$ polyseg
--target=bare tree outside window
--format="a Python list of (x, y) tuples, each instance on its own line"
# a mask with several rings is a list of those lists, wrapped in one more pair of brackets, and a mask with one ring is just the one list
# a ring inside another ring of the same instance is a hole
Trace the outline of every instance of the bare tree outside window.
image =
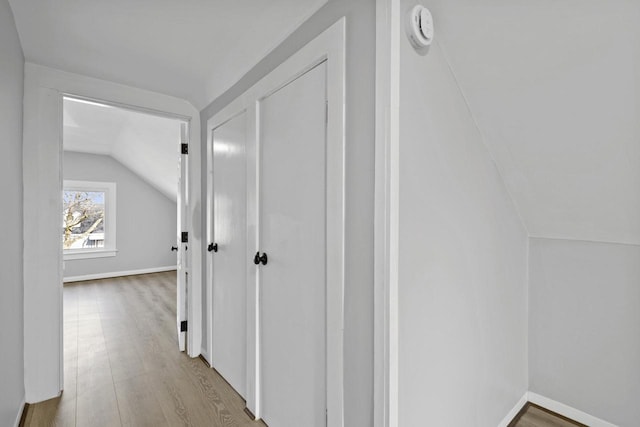
[(98, 191), (85, 191), (63, 190), (63, 249), (104, 248), (105, 193)]

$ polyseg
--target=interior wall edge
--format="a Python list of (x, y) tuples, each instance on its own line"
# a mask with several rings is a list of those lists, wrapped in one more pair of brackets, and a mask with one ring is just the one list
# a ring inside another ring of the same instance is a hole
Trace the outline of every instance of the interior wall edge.
[(456, 87), (464, 103), (472, 122), (479, 137), (495, 168), (506, 193), (507, 194), (515, 212), (527, 235), (531, 234), (522, 212), (506, 182), (505, 174), (496, 159), (493, 153), (490, 149), (486, 141), (486, 136), (479, 126), (478, 121), (469, 103), (467, 95), (460, 84), (459, 79), (451, 64), (446, 47), (436, 38), (434, 42), (439, 47), (447, 67), (452, 77)]

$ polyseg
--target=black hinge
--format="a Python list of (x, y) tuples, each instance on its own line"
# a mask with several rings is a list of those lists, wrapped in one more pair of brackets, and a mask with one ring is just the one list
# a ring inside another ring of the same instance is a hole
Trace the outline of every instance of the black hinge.
[(181, 321), (180, 326), (180, 332), (186, 332), (187, 330), (187, 326), (188, 322), (186, 321)]
[(188, 144), (186, 143), (182, 143), (181, 146), (181, 154), (188, 154), (189, 150), (188, 149)]
[(182, 232), (181, 235), (181, 242), (185, 243), (188, 242), (188, 232)]

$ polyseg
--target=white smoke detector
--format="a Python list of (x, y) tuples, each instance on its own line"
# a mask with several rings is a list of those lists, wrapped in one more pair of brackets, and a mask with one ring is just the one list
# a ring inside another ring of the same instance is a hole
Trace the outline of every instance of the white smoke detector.
[(413, 47), (421, 54), (426, 54), (433, 40), (434, 34), (434, 27), (433, 18), (429, 10), (425, 6), (417, 5), (413, 7), (409, 13), (408, 20), (406, 27), (406, 31), (409, 39)]

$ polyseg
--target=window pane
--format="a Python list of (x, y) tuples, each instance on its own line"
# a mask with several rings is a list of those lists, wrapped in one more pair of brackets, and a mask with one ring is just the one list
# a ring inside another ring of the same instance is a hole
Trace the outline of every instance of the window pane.
[(78, 249), (101, 248), (105, 246), (105, 191), (85, 191), (63, 190), (63, 249)]

